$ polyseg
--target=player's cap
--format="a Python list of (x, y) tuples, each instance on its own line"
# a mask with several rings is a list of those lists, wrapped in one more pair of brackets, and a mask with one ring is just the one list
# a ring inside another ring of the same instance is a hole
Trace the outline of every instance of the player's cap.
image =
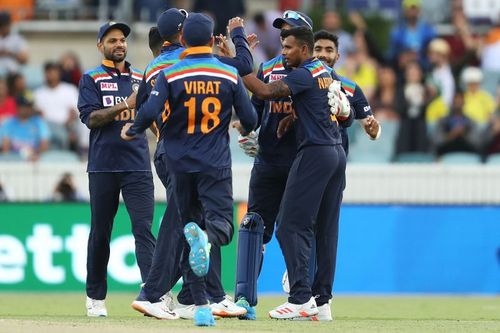
[(421, 7), (421, 0), (403, 0), (402, 4), (403, 8), (408, 9), (406, 8), (417, 7)]
[(182, 34), (185, 41), (189, 46), (202, 46), (207, 45), (213, 35), (214, 21), (208, 16), (204, 14), (198, 13), (191, 13), (184, 22), (182, 30)]
[(122, 31), (125, 37), (126, 37), (130, 34), (131, 30), (129, 26), (124, 23), (108, 22), (100, 27), (97, 37), (97, 42), (101, 42), (104, 36), (112, 29), (118, 29)]
[(429, 50), (443, 55), (448, 55), (450, 52), (450, 47), (448, 43), (444, 39), (440, 38), (435, 38), (430, 42), (429, 46)]
[(481, 82), (483, 78), (483, 74), (480, 68), (476, 67), (468, 67), (463, 70), (462, 75), (462, 79), (465, 84), (472, 83), (479, 83)]
[(290, 25), (293, 27), (304, 26), (313, 31), (313, 23), (311, 19), (305, 14), (297, 11), (288, 10), (283, 13), (282, 18), (278, 18), (273, 21), (273, 27), (278, 28), (276, 29), (281, 29), (285, 23)]
[(16, 105), (19, 106), (33, 106), (33, 100), (25, 96), (18, 96), (20, 97), (16, 98)]
[(188, 13), (185, 9), (170, 8), (162, 13), (158, 19), (157, 24), (158, 30), (163, 39), (164, 38), (173, 35), (181, 30), (184, 20), (188, 17)]

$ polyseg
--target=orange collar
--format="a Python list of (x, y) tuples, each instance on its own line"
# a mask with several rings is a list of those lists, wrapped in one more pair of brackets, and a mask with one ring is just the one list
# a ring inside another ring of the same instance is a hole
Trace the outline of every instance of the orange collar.
[(102, 65), (103, 65), (110, 68), (115, 68), (114, 62), (110, 60), (106, 60), (106, 59), (102, 61)]
[(198, 46), (196, 47), (192, 47), (188, 48), (182, 52), (179, 58), (182, 59), (189, 55), (200, 54), (212, 54), (212, 48), (208, 46)]
[[(116, 67), (113, 61), (105, 59), (103, 60), (102, 61), (102, 65), (106, 67), (116, 69), (114, 70), (119, 71)], [(125, 68), (124, 72), (129, 72), (129, 66), (130, 66), (125, 60), (124, 68)]]

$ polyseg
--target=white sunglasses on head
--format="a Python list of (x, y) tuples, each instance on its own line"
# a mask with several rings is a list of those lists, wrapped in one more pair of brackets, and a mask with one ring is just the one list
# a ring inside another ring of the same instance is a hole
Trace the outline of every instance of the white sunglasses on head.
[(301, 14), (296, 12), (297, 11), (290, 10), (288, 10), (284, 12), (283, 17), (285, 19), (289, 19), (287, 18), (298, 20), (300, 20), (306, 23), (308, 27), (312, 30), (313, 29), (311, 25)]

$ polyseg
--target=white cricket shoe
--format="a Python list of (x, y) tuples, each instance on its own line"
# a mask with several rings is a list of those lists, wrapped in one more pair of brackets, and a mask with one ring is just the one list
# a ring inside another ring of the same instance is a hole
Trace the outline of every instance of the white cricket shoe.
[(319, 312), (316, 303), (315, 299), (316, 298), (312, 297), (307, 303), (301, 304), (295, 304), (287, 302), (279, 306), (273, 310), (269, 311), (269, 317), (275, 319), (292, 319), (300, 317), (310, 317), (318, 314)]
[(293, 318), (293, 320), (304, 321), (333, 321), (332, 316), (330, 303), (330, 302), (317, 307), (319, 311), (317, 315), (313, 315), (308, 317), (301, 317)]
[(214, 303), (210, 304), (212, 311), (213, 315), (223, 317), (237, 317), (245, 315), (248, 311), (246, 309), (235, 304), (232, 300), (230, 296), (226, 295), (224, 299), (218, 303)]
[(187, 305), (179, 303), (178, 303), (174, 311), (181, 319), (194, 319), (195, 309), (195, 304)]
[(160, 299), (165, 305), (165, 307), (169, 309), (172, 313), (176, 308), (176, 305), (173, 294), (171, 291), (169, 291), (162, 297)]
[(107, 310), (105, 306), (105, 301), (103, 300), (99, 300), (93, 299), (87, 296), (86, 300), (87, 316), (90, 317), (107, 317)]
[(148, 301), (139, 301), (135, 300), (132, 304), (132, 308), (139, 312), (152, 317), (159, 319), (172, 320), (177, 319), (180, 317), (175, 313), (168, 309), (163, 301), (152, 303)]

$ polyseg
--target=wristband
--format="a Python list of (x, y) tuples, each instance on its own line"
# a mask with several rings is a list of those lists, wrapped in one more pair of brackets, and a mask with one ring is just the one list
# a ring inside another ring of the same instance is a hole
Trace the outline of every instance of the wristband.
[(123, 100), (125, 104), (127, 109), (130, 111), (131, 110), (128, 104), (126, 99)]

